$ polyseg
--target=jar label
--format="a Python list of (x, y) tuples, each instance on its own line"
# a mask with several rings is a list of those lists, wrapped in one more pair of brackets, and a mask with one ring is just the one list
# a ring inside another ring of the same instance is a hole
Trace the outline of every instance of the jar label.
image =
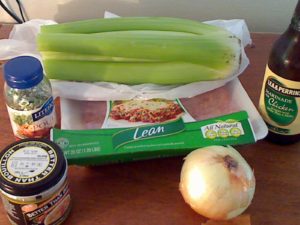
[(25, 203), (27, 202), (18, 202), (10, 199), (3, 195), (2, 196), (2, 201), (5, 209), (6, 209), (9, 219), (12, 224), (25, 225), (54, 225), (61, 224), (65, 220), (69, 213), (71, 204), (71, 200), (69, 190), (69, 186), (66, 181), (62, 188), (61, 188), (48, 199), (37, 202)]
[(267, 66), (264, 79), (263, 84), (262, 90), (260, 98), (259, 106), (261, 113), (269, 128), (272, 132), (284, 135), (294, 135), (300, 133), (300, 116), (299, 112), (300, 100), (300, 82), (293, 81), (285, 79), (279, 76), (272, 72), (268, 66)]
[(50, 146), (42, 142), (37, 141), (34, 146), (27, 146), (29, 142), (24, 142), (17, 145), (7, 150), (0, 160), (1, 165), (0, 172), (2, 177), (8, 181), (12, 183), (24, 185), (39, 182), (50, 175), (54, 170), (56, 166), (57, 160), (57, 156), (55, 150)]
[(13, 109), (7, 106), (8, 112), (12, 126), (13, 131), (15, 136), (20, 139), (27, 138), (38, 138), (45, 137), (49, 136), (51, 128), (55, 126), (56, 121), (55, 112), (54, 101), (52, 96), (39, 108), (34, 110), (25, 111), (21, 111)]

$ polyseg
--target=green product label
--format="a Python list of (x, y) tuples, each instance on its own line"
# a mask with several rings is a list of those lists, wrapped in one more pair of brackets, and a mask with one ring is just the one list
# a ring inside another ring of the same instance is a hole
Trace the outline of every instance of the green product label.
[(163, 123), (154, 125), (150, 125), (126, 129), (119, 132), (118, 132), (112, 136), (113, 147), (115, 148), (119, 148), (121, 146), (130, 142), (136, 141), (153, 138), (161, 137), (170, 135), (178, 133), (184, 130), (185, 127), (182, 119), (178, 119), (178, 120), (166, 123)]
[(283, 126), (291, 124), (296, 118), (298, 113), (298, 109), (297, 104), (295, 97), (299, 97), (300, 93), (300, 90), (297, 90), (288, 88), (273, 77), (269, 77), (266, 82), (265, 87), (265, 105), (268, 116), (276, 123)]
[(212, 139), (221, 138), (226, 138), (233, 137), (237, 138), (245, 134), (242, 123), (240, 121), (233, 119), (228, 119), (224, 121), (218, 120), (214, 123), (208, 125), (201, 128), (204, 138)]
[(113, 163), (138, 160), (172, 156), (183, 155), (197, 148), (213, 145), (240, 145), (255, 142), (255, 137), (246, 111), (241, 111), (235, 113), (226, 115), (219, 117), (201, 121), (191, 122), (184, 123), (182, 119), (180, 119), (168, 122), (128, 128), (121, 128), (90, 130), (65, 130), (53, 129), (51, 139), (61, 147), (67, 159), (69, 164), (86, 165), (92, 165)]

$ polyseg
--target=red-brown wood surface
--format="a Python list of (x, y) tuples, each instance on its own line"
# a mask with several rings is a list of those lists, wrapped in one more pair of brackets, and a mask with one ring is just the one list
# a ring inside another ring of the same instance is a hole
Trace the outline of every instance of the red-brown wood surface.
[[(181, 167), (183, 162), (183, 157), (165, 158), (121, 164), (94, 167), (94, 168), (69, 166), (69, 178), (73, 202), (72, 211), (65, 225), (87, 225), (91, 224), (116, 225), (198, 225), (207, 220), (194, 212), (183, 200), (178, 188)], [(275, 145), (262, 140), (254, 144), (236, 147), (254, 169), (257, 182), (255, 195), (252, 203), (246, 212), (251, 215), (252, 225), (295, 225), (300, 224), (300, 143), (288, 146)], [(260, 34), (256, 33), (251, 35), (255, 46), (246, 50), (251, 63), (246, 71), (239, 77), (253, 102), (257, 106), (265, 68), (265, 64), (272, 44), (279, 35), (271, 34)], [(4, 101), (2, 93), (0, 94), (0, 149), (14, 141)], [(0, 204), (0, 225), (9, 224), (2, 204)], [(8, 37), (8, 29), (0, 27), (0, 38)], [(0, 93), (3, 92), (3, 77), (1, 72), (0, 77)]]

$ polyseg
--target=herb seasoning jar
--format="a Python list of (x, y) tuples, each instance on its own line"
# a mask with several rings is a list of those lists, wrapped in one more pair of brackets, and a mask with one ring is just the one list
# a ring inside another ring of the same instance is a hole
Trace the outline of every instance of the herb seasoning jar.
[(67, 217), (70, 211), (71, 205), (71, 201), (67, 177), (67, 162), (60, 148), (54, 143), (45, 139), (40, 139), (33, 138), (21, 140), (5, 148), (0, 155), (0, 190), (3, 204), (9, 219), (12, 224), (25, 225), (52, 225), (61, 224)]
[(50, 129), (55, 126), (56, 121), (54, 103), (51, 86), (49, 81), (43, 74), (43, 69), (39, 60), (30, 56), (21, 56), (9, 60), (4, 66), (4, 79), (5, 77), (4, 93), (8, 112), (14, 134), (17, 139), (30, 138), (36, 138), (49, 137)]

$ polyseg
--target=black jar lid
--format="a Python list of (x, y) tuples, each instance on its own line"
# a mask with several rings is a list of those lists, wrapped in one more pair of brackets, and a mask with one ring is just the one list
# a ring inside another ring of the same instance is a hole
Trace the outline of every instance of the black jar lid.
[(6, 147), (0, 154), (0, 189), (6, 193), (15, 196), (32, 196), (40, 194), (45, 191), (46, 191), (54, 186), (63, 178), (67, 168), (66, 160), (60, 147), (51, 141), (45, 139), (31, 138), (27, 138), (16, 142)]

